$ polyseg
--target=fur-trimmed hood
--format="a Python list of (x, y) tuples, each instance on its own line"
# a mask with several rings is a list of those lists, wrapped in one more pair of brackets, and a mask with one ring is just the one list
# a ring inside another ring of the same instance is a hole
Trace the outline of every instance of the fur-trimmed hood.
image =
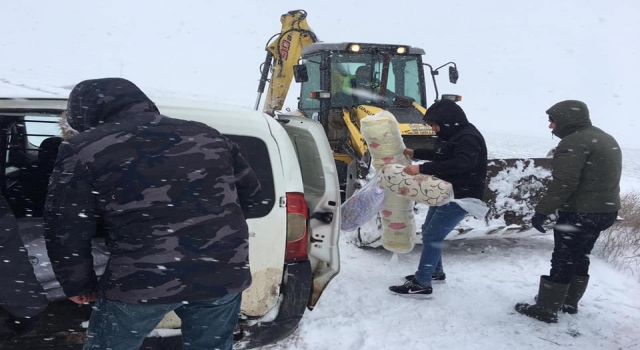
[(133, 110), (160, 113), (155, 105), (136, 85), (126, 79), (118, 78), (102, 78), (104, 79), (85, 80), (76, 85), (69, 95), (67, 109), (61, 116), (60, 125), (64, 139), (68, 139), (77, 133), (88, 130), (102, 124), (115, 121), (122, 113)]

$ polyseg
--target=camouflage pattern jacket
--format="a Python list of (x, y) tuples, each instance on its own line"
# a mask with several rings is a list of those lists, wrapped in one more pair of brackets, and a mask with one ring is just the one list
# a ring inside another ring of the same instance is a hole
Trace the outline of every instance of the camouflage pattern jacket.
[[(83, 116), (97, 119), (61, 145), (49, 186), (45, 210), (45, 220), (47, 247), (56, 276), (68, 297), (97, 290), (106, 299), (130, 303), (170, 303), (208, 299), (242, 291), (250, 286), (251, 278), (248, 262), (248, 229), (243, 212), (259, 191), (260, 186), (253, 171), (241, 154), (238, 146), (212, 128), (201, 123), (170, 118), (159, 114), (153, 103), (134, 85), (115, 86), (100, 81), (89, 86), (76, 86), (69, 99), (68, 119)], [(99, 283), (93, 268), (90, 239), (96, 235), (99, 226), (106, 228), (111, 257)], [(77, 129), (78, 121), (70, 121), (71, 126)]]

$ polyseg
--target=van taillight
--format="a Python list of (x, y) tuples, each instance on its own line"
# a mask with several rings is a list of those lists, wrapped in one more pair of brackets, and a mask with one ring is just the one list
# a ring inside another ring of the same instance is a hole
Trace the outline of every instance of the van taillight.
[(307, 228), (308, 210), (306, 201), (302, 193), (286, 193), (287, 203), (287, 239), (285, 257), (285, 262), (294, 262), (308, 259), (307, 251), (308, 243)]

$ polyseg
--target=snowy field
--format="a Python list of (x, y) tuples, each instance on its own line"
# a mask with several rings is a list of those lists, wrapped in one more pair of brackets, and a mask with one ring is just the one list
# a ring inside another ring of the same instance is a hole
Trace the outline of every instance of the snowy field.
[(414, 272), (419, 260), (419, 245), (409, 254), (397, 256), (382, 249), (375, 250), (355, 248), (344, 235), (341, 241), (341, 271), (325, 292), (315, 310), (306, 314), (297, 333), (285, 340), (266, 349), (303, 349), (307, 350), (340, 349), (447, 349), (455, 350), (490, 349), (500, 350), (527, 349), (640, 349), (640, 285), (635, 278), (624, 275), (598, 259), (592, 259), (591, 272), (592, 282), (581, 302), (578, 315), (559, 315), (559, 323), (551, 325), (520, 315), (514, 311), (514, 304), (521, 301), (532, 302), (538, 288), (539, 275), (548, 273), (553, 242), (550, 236), (526, 238), (515, 241), (507, 239), (491, 240), (446, 241), (443, 256), (447, 280), (445, 284), (435, 285), (433, 297), (427, 301), (396, 296), (389, 293), (388, 286), (403, 283), (402, 276)]
[[(447, 280), (445, 284), (434, 284), (434, 294), (430, 300), (419, 300), (391, 295), (387, 286), (403, 283), (403, 276), (414, 273), (419, 261), (421, 245), (417, 245), (411, 253), (398, 255), (380, 248), (359, 248), (354, 245), (354, 232), (343, 232), (341, 238), (341, 272), (327, 288), (315, 310), (306, 313), (297, 333), (288, 339), (264, 349), (303, 349), (310, 350), (333, 349), (447, 349), (455, 350), (478, 349), (600, 349), (613, 350), (640, 349), (640, 271), (622, 273), (600, 259), (592, 256), (590, 286), (580, 303), (579, 313), (575, 315), (560, 314), (558, 324), (551, 325), (520, 315), (514, 311), (515, 302), (531, 302), (538, 290), (539, 276), (549, 272), (553, 240), (552, 235), (541, 235), (530, 229), (530, 237), (444, 241), (443, 259)], [(500, 142), (488, 142), (495, 155), (515, 155), (546, 149), (542, 144), (529, 141), (521, 145), (523, 139), (503, 134)], [(625, 157), (623, 187), (636, 190), (640, 182), (637, 152), (635, 158)], [(416, 217), (417, 228), (421, 226), (424, 216), (424, 209)]]
[[(640, 140), (637, 136), (637, 98), (640, 94), (640, 46), (638, 42), (640, 3), (636, 0), (576, 0), (518, 3), (507, 0), (433, 2), (395, 1), (393, 7), (380, 0), (363, 3), (332, 0), (304, 3), (292, 0), (246, 0), (222, 4), (201, 0), (179, 2), (151, 0), (96, 2), (69, 0), (62, 2), (5, 2), (0, 10), (0, 53), (0, 97), (66, 97), (74, 84), (84, 79), (119, 76), (132, 80), (151, 96), (212, 100), (252, 108), (268, 38), (280, 30), (279, 15), (301, 7), (309, 12), (309, 25), (326, 42), (354, 41), (408, 44), (426, 49), (428, 62), (437, 65), (454, 60), (461, 71), (458, 85), (450, 85), (440, 76), (440, 92), (463, 94), (462, 107), (486, 137), (490, 158), (544, 157), (560, 140), (551, 137), (543, 111), (557, 101), (573, 98), (584, 100), (590, 107), (594, 124), (616, 136), (622, 145), (624, 159), (622, 191), (640, 190)], [(533, 302), (540, 276), (548, 273), (553, 242), (549, 234), (529, 237), (446, 241), (443, 254), (447, 283), (435, 286), (431, 300), (414, 300), (389, 294), (388, 286), (403, 283), (402, 277), (415, 271), (420, 256), (420, 244), (409, 254), (396, 255), (383, 249), (364, 249), (354, 246), (352, 232), (341, 235), (341, 271), (325, 291), (315, 309), (306, 313), (298, 331), (287, 339), (262, 350), (365, 350), (567, 349), (640, 350), (640, 286), (638, 274), (622, 273), (598, 258), (592, 258), (591, 284), (581, 302), (578, 315), (559, 315), (559, 324), (551, 325), (514, 313), (515, 302)], [(285, 107), (295, 108), (295, 99), (288, 98)]]

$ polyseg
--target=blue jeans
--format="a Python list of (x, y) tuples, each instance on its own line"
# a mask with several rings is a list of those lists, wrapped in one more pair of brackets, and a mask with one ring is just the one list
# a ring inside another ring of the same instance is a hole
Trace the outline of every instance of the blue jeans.
[(237, 323), (241, 305), (241, 294), (237, 293), (218, 298), (187, 303), (161, 304), (132, 304), (108, 300), (101, 297), (96, 303), (91, 316), (86, 340), (83, 349), (120, 350), (139, 350), (146, 336), (154, 329), (167, 313), (174, 311), (180, 318), (182, 323), (181, 330), (184, 350), (216, 349), (225, 350), (231, 350), (233, 343), (233, 333)]
[(458, 205), (454, 203), (448, 203), (448, 204), (436, 207), (432, 205), (429, 209), (422, 228), (422, 238), (423, 246), (419, 265), (414, 277), (417, 283), (423, 286), (427, 286), (431, 285), (433, 272), (443, 273), (442, 258), (442, 246), (445, 238), (466, 215), (468, 213)]

